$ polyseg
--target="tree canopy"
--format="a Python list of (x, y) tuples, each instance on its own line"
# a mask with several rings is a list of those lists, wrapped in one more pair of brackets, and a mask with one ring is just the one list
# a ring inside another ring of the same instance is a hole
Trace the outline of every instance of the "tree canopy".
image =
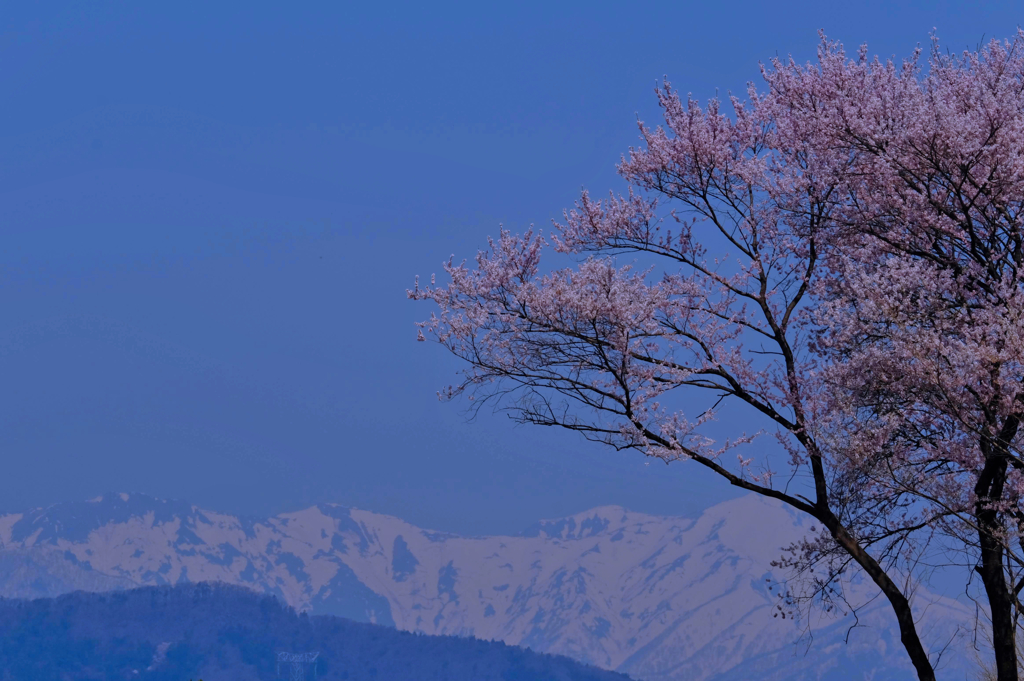
[[(462, 380), (442, 393), (447, 399), (464, 394), (474, 405), (493, 404), (521, 422), (566, 428), (605, 444), (669, 461), (689, 460), (716, 472), (732, 485), (783, 501), (820, 521), (820, 533), (790, 551), (781, 563), (810, 575), (811, 595), (829, 603), (840, 596), (843, 572), (853, 564), (878, 585), (896, 615), (904, 645), (920, 679), (933, 679), (937, 653), (922, 642), (910, 603), (916, 566), (938, 537), (982, 578), (999, 680), (1018, 678), (1014, 631), (1020, 612), (1024, 471), (1017, 434), (1024, 407), (1022, 383), (1024, 264), (1024, 33), (1007, 42), (993, 41), (974, 53), (945, 54), (934, 39), (927, 60), (920, 49), (902, 63), (869, 58), (865, 47), (853, 59), (822, 35), (816, 63), (776, 60), (762, 67), (763, 89), (751, 83), (745, 97), (700, 104), (665, 84), (656, 91), (665, 124), (639, 126), (641, 141), (617, 166), (628, 191), (597, 200), (586, 191), (546, 238), (532, 230), (520, 236), (503, 229), (471, 265), (451, 259), (444, 267), (448, 283), (414, 288), (409, 297), (434, 302), (439, 310), (421, 325), (419, 339), (434, 339), (465, 362)], [(711, 437), (708, 427), (722, 401), (751, 413), (743, 424), (767, 424), (755, 432), (740, 427), (725, 441)], [(706, 398), (699, 411), (683, 410), (681, 396)], [(575, 260), (566, 267), (544, 267), (543, 257)], [(772, 437), (781, 448), (758, 447), (762, 436)]]

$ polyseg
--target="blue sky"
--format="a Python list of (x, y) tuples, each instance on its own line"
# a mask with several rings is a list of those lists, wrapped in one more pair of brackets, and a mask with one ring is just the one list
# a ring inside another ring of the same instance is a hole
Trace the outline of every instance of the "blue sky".
[(653, 86), (663, 76), (702, 99), (758, 79), (758, 63), (777, 55), (813, 58), (819, 28), (851, 49), (865, 41), (878, 54), (906, 56), (935, 29), (944, 46), (958, 50), (1013, 33), (1023, 16), (1016, 3), (929, 3), (470, 3), (253, 5), (249, 3), (10, 3), (0, 14), (0, 364), (1, 513), (107, 492), (139, 491), (236, 513), (265, 514), (328, 500), (397, 515), (425, 526), (466, 533), (515, 532), (536, 520), (610, 503), (659, 514), (689, 514), (733, 494), (725, 485), (686, 464), (646, 466), (638, 454), (616, 454), (565, 433), (511, 426), (504, 417), (485, 414), (468, 424), (458, 405), (439, 404), (434, 396), (459, 366), (438, 348), (415, 343), (415, 323), (431, 310), (404, 297), (416, 274), (434, 273), (448, 256), (471, 257), (502, 224), (519, 231), (533, 222), (544, 229), (586, 187), (599, 193), (620, 186), (613, 165), (637, 138), (635, 120), (657, 121)]

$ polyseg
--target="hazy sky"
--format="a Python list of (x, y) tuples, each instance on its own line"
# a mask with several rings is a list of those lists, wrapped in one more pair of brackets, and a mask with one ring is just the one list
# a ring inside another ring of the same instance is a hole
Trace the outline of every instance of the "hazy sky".
[(1024, 14), (1016, 2), (955, 2), (371, 3), (280, 4), (276, 9), (250, 3), (78, 3), (7, 3), (0, 13), (0, 356), (0, 513), (110, 492), (139, 491), (236, 513), (265, 514), (330, 501), (396, 515), (436, 529), (470, 533), (515, 532), (534, 521), (609, 503), (661, 514), (688, 514), (733, 494), (726, 485), (685, 464), (645, 466), (641, 455), (610, 452), (565, 433), (511, 426), (505, 417), (486, 414), (469, 424), (459, 405), (437, 403), (435, 391), (453, 380), (458, 365), (436, 346), (415, 343), (415, 324), (432, 310), (404, 298), (416, 274), (430, 276), (450, 254), (471, 258), (501, 223), (517, 231), (534, 222), (545, 230), (584, 186), (598, 193), (620, 186), (613, 165), (637, 138), (636, 117), (657, 122), (653, 85), (666, 73), (677, 88), (703, 99), (759, 79), (758, 62), (777, 55), (813, 58), (819, 28), (853, 49), (865, 40), (874, 54), (906, 56), (935, 29), (944, 45), (955, 51), (1013, 33)]

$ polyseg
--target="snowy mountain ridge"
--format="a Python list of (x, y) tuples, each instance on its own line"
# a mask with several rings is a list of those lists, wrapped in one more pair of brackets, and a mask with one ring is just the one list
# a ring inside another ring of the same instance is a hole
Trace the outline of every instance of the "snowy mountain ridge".
[[(496, 640), (569, 657), (646, 680), (689, 681), (746, 679), (853, 678), (909, 678), (894, 619), (880, 598), (858, 613), (860, 624), (844, 644), (850, 619), (822, 619), (809, 624), (815, 640), (810, 647), (794, 645), (809, 623), (772, 617), (778, 600), (767, 588), (771, 561), (781, 556), (780, 548), (807, 532), (810, 524), (785, 508), (750, 495), (720, 504), (694, 519), (651, 516), (608, 505), (558, 520), (543, 521), (518, 536), (467, 537), (425, 530), (394, 517), (327, 504), (263, 519), (246, 519), (136, 494), (109, 494), (97, 499), (0, 517), (0, 596), (13, 597), (51, 596), (74, 590), (96, 591), (185, 582), (220, 581), (274, 594), (297, 609), (392, 625), (404, 630)], [(917, 601), (936, 625), (923, 633), (935, 651), (969, 626), (974, 612), (961, 604), (921, 592)], [(944, 658), (953, 678), (962, 678), (971, 666), (958, 643)], [(859, 595), (870, 597), (874, 585), (864, 584)]]

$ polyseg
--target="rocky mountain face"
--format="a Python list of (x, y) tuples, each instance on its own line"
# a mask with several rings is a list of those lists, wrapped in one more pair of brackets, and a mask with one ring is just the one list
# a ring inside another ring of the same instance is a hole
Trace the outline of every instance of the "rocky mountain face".
[[(808, 531), (810, 525), (783, 507), (751, 496), (716, 505), (695, 519), (650, 516), (608, 506), (558, 520), (542, 522), (518, 536), (464, 537), (421, 529), (396, 518), (334, 505), (322, 505), (265, 519), (241, 518), (135, 494), (112, 494), (93, 500), (0, 517), (0, 596), (23, 598), (53, 596), (75, 590), (95, 591), (215, 580), (274, 595), (295, 608), (317, 614), (332, 614), (423, 633), (478, 637), (561, 655), (648, 681), (738, 681), (742, 679), (901, 679), (913, 677), (885, 600), (878, 598), (853, 615), (778, 618), (778, 595), (769, 589), (770, 563), (781, 555), (781, 547)], [(943, 655), (942, 674), (959, 679), (976, 671), (966, 646), (974, 611), (960, 603), (921, 592), (916, 597), (916, 607), (927, 614), (926, 641), (937, 653), (953, 640)], [(853, 584), (851, 595), (866, 602), (875, 593), (872, 584)]]

